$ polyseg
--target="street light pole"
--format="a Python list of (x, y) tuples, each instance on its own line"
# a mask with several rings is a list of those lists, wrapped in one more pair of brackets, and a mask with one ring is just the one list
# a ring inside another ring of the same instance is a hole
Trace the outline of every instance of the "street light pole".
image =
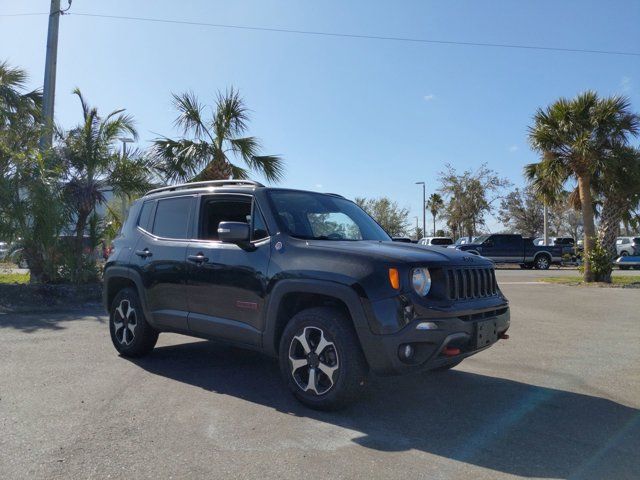
[(423, 226), (423, 236), (425, 236), (426, 228), (426, 185), (424, 181), (419, 181), (421, 182), (414, 182), (417, 184), (422, 185), (423, 194), (422, 197), (422, 203), (421, 210), (422, 208)]

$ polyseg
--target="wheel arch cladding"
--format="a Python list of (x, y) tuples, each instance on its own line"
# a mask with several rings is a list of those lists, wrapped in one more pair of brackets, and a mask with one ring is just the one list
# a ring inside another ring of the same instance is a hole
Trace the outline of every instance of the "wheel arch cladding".
[(294, 281), (282, 280), (276, 286), (271, 294), (267, 310), (267, 320), (263, 345), (265, 351), (270, 354), (277, 355), (280, 338), (288, 321), (297, 313), (305, 309), (320, 306), (328, 306), (339, 309), (351, 322), (362, 345), (361, 332), (363, 328), (368, 328), (361, 303), (355, 291), (347, 286), (321, 281)]

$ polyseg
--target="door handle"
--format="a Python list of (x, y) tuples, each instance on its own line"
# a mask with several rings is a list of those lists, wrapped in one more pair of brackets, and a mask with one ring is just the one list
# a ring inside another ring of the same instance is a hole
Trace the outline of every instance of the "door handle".
[(146, 248), (143, 250), (136, 250), (135, 253), (138, 256), (144, 259), (152, 256), (152, 252), (151, 252)]
[(197, 263), (195, 264), (200, 264), (208, 261), (209, 259), (202, 254), (203, 253), (199, 253), (195, 255), (188, 255), (187, 259), (192, 262)]

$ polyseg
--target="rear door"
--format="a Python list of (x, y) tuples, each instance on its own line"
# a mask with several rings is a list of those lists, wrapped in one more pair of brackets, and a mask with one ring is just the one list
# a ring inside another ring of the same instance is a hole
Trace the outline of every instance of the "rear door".
[(501, 244), (501, 249), (502, 261), (505, 263), (520, 263), (524, 261), (525, 250), (524, 245), (525, 241), (529, 242), (530, 247), (533, 247), (533, 238), (524, 239), (519, 235), (499, 235), (502, 237)]
[[(236, 194), (203, 195), (199, 200), (196, 239), (190, 242), (187, 250), (188, 274), (189, 327), (195, 333), (255, 345), (260, 343), (263, 326), (263, 313), (270, 253), (270, 239), (262, 214), (252, 195)], [(223, 221), (248, 222), (251, 226), (251, 240), (245, 245), (219, 242), (217, 232), (218, 224)]]
[(145, 202), (141, 210), (139, 229), (141, 234), (130, 261), (139, 273), (142, 279), (147, 307), (153, 318), (154, 322), (163, 327), (180, 331), (188, 331), (187, 319), (188, 311), (185, 286), (186, 276), (186, 253), (190, 231), (192, 213), (196, 197), (188, 195)]

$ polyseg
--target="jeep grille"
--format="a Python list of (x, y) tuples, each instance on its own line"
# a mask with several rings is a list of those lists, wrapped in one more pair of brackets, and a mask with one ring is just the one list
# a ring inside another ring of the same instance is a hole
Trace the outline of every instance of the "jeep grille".
[(459, 268), (446, 269), (447, 288), (449, 300), (461, 300), (497, 296), (498, 290), (494, 268), (474, 268), (463, 267)]

